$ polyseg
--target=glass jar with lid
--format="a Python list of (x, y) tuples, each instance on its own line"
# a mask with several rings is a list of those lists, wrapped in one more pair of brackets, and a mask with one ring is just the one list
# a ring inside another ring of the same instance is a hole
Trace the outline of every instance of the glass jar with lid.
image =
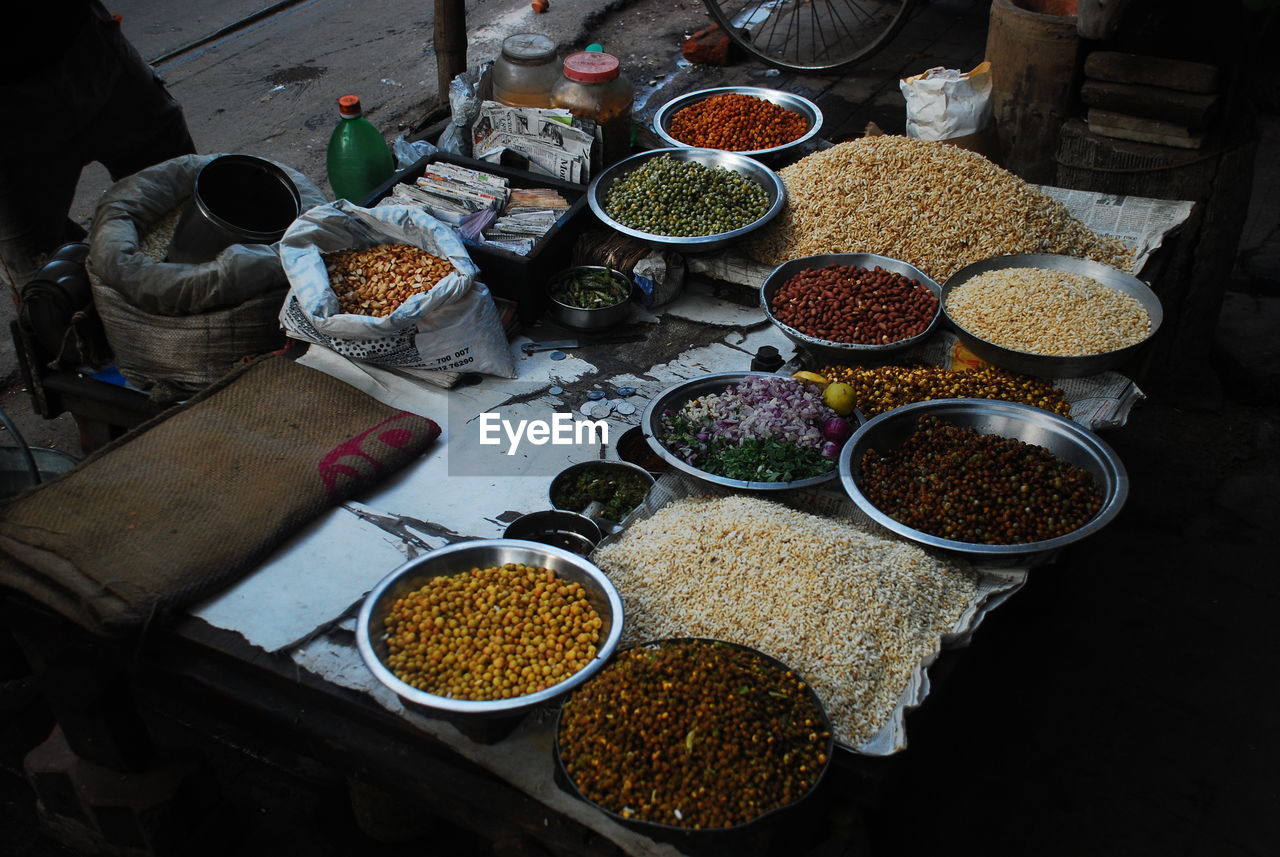
[(532, 33), (522, 33), (509, 36), (503, 41), (500, 56), (495, 62), (492, 69), (493, 99), (507, 106), (551, 108), (551, 92), (561, 76), (561, 67), (556, 59), (554, 42), (548, 36)]
[(600, 124), (602, 140), (602, 165), (607, 166), (625, 157), (630, 153), (632, 108), (634, 97), (633, 87), (627, 79), (620, 75), (620, 63), (616, 56), (603, 52), (585, 51), (572, 54), (564, 59), (562, 75), (552, 92), (552, 106), (569, 110), (575, 117), (593, 120)]

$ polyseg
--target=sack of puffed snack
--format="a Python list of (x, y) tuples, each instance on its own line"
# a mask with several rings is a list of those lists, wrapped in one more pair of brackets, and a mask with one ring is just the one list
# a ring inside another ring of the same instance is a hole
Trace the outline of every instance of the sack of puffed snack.
[(445, 372), (475, 372), (509, 378), (516, 377), (515, 361), (491, 293), (477, 278), (479, 271), (455, 232), (417, 206), (386, 205), (368, 209), (340, 200), (305, 211), (289, 228), (280, 242), (280, 257), (290, 285), (289, 294), (279, 318), (289, 336), (323, 345), (351, 359), (387, 366), (415, 375)]

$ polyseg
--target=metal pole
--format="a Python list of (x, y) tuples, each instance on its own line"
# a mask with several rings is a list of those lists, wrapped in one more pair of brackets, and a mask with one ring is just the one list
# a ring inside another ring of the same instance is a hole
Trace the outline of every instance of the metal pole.
[(438, 98), (441, 103), (448, 103), (449, 85), (453, 78), (466, 69), (466, 28), (464, 0), (435, 0), (435, 17), (434, 42), (437, 59), (437, 74)]

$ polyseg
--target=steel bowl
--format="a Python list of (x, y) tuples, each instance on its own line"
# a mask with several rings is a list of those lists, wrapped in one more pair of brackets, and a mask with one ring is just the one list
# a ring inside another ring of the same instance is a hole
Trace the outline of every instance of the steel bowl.
[[(806, 801), (816, 793), (831, 766), (835, 748), (834, 731), (828, 712), (811, 684), (806, 683), (809, 698), (817, 711), (823, 728), (829, 735), (825, 756), (826, 760), (810, 788), (790, 803), (767, 811), (751, 819), (730, 827), (708, 828), (684, 827), (627, 816), (602, 806), (584, 795), (566, 768), (560, 735), (565, 714), (563, 705), (557, 714), (554, 747), (554, 780), (562, 790), (586, 803), (623, 826), (639, 832), (657, 841), (675, 844), (683, 853), (695, 855), (711, 855), (752, 853), (761, 836), (767, 836), (779, 823), (788, 818)], [(750, 653), (764, 662), (784, 672), (793, 672), (785, 663), (751, 647), (714, 639), (693, 637), (675, 637), (642, 643), (631, 648), (653, 649), (678, 643), (690, 643), (700, 646), (727, 646)]]
[(718, 95), (737, 93), (753, 96), (799, 114), (805, 119), (807, 128), (804, 134), (795, 140), (778, 146), (755, 150), (740, 150), (735, 153), (770, 162), (783, 159), (793, 151), (817, 137), (823, 125), (823, 114), (816, 104), (801, 96), (779, 90), (747, 86), (727, 86), (700, 90), (684, 94), (665, 103), (655, 113), (652, 122), (653, 131), (671, 147), (691, 148), (690, 145), (672, 136), (670, 128), (673, 117), (684, 109)]
[[(842, 451), (837, 468), (844, 489), (859, 508), (882, 526), (923, 546), (955, 552), (980, 565), (1035, 565), (1050, 561), (1060, 549), (1095, 534), (1117, 516), (1127, 497), (1129, 482), (1125, 468), (1115, 452), (1094, 433), (1065, 418), (1033, 406), (987, 399), (942, 399), (909, 404), (872, 418), (858, 429)], [(987, 434), (1016, 439), (1042, 447), (1069, 464), (1084, 469), (1096, 478), (1103, 494), (1102, 507), (1091, 520), (1070, 533), (1050, 539), (1020, 544), (990, 545), (965, 542), (932, 535), (903, 524), (874, 506), (860, 490), (862, 456), (869, 449), (887, 450), (899, 446), (915, 429), (918, 418), (927, 414)]]
[[(827, 362), (840, 364), (885, 361), (899, 356), (925, 341), (935, 330), (941, 319), (941, 305), (942, 287), (912, 264), (889, 257), (870, 253), (835, 253), (803, 257), (786, 262), (774, 269), (760, 287), (760, 304), (768, 319), (795, 344)], [(939, 306), (925, 330), (916, 336), (881, 345), (844, 343), (813, 337), (783, 323), (774, 315), (771, 306), (776, 293), (789, 279), (804, 270), (826, 267), (830, 265), (853, 266), (864, 268), (880, 268), (915, 280), (939, 296)]]
[[(666, 389), (652, 399), (642, 415), (641, 425), (651, 448), (672, 468), (703, 481), (720, 486), (752, 491), (772, 492), (812, 487), (833, 481), (838, 476), (838, 467), (821, 476), (787, 482), (758, 482), (733, 479), (709, 473), (692, 466), (666, 448), (659, 439), (661, 429), (660, 418), (667, 411), (677, 411), (691, 400), (700, 396), (718, 393), (752, 375), (787, 377), (765, 372), (728, 372), (711, 374), (681, 382)], [(862, 415), (857, 411), (847, 419), (855, 425), (862, 423)]]
[(600, 459), (577, 463), (569, 466), (556, 475), (551, 482), (548, 491), (549, 499), (554, 507), (582, 514), (598, 524), (603, 521), (616, 523), (603, 512), (603, 504), (596, 502), (591, 503), (584, 509), (572, 509), (557, 502), (560, 488), (577, 475), (587, 470), (600, 470), (620, 474), (633, 474), (650, 487), (656, 482), (654, 476), (644, 468), (631, 462)]
[(602, 529), (593, 520), (577, 512), (555, 509), (526, 513), (510, 523), (504, 531), (503, 538), (527, 540), (563, 548), (582, 556), (588, 556), (603, 537)]
[[(380, 580), (363, 601), (356, 628), (357, 645), (363, 661), (378, 680), (403, 700), (430, 715), (458, 720), (522, 716), (534, 708), (552, 702), (596, 673), (610, 657), (620, 641), (623, 623), (623, 607), (617, 590), (601, 570), (585, 558), (564, 549), (530, 541), (497, 539), (458, 542), (435, 550), (404, 563)], [(419, 690), (400, 680), (384, 663), (388, 653), (384, 637), (386, 616), (395, 600), (421, 587), (429, 578), (468, 572), (472, 569), (497, 566), (513, 563), (549, 568), (559, 576), (583, 585), (590, 603), (603, 620), (597, 654), (587, 666), (569, 678), (539, 692), (507, 699), (478, 701), (450, 698)]]
[[(687, 254), (707, 253), (720, 250), (740, 240), (771, 221), (782, 209), (786, 197), (784, 184), (775, 172), (757, 161), (744, 155), (703, 148), (664, 148), (633, 155), (609, 167), (593, 179), (587, 190), (588, 204), (597, 218), (613, 229), (656, 248)], [(646, 164), (649, 160), (665, 155), (683, 161), (694, 161), (710, 167), (722, 167), (733, 171), (756, 184), (765, 191), (769, 205), (764, 215), (752, 223), (731, 231), (704, 236), (680, 237), (659, 235), (630, 228), (616, 221), (605, 212), (604, 203), (614, 182)]]
[[(575, 266), (562, 271), (551, 278), (547, 284), (549, 314), (560, 324), (573, 329), (587, 331), (597, 331), (611, 328), (623, 322), (629, 317), (634, 286), (632, 279), (623, 272), (604, 266)], [(581, 308), (558, 300), (550, 293), (559, 282), (585, 272), (607, 272), (623, 290), (624, 297), (613, 305), (597, 308)]]
[[(943, 314), (947, 322), (967, 348), (987, 363), (1014, 372), (1048, 378), (1075, 378), (1096, 374), (1118, 365), (1151, 340), (1163, 321), (1163, 312), (1160, 300), (1143, 281), (1132, 275), (1099, 262), (1059, 254), (1013, 254), (995, 257), (970, 264), (955, 272), (945, 283), (942, 289)], [(1059, 356), (1035, 354), (998, 345), (975, 335), (957, 323), (946, 311), (946, 302), (950, 292), (969, 279), (990, 271), (1027, 267), (1046, 268), (1088, 276), (1104, 286), (1134, 297), (1146, 311), (1150, 319), (1150, 331), (1143, 341), (1120, 349), (1100, 354), (1076, 356)]]
[(668, 464), (654, 452), (648, 442), (644, 427), (637, 425), (624, 432), (618, 439), (615, 445), (615, 452), (621, 460), (641, 467), (656, 478), (670, 469)]

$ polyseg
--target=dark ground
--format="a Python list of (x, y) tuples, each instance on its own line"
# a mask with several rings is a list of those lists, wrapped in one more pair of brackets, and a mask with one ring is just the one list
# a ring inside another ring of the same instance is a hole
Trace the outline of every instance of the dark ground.
[[(1280, 738), (1275, 725), (1280, 588), (1275, 561), (1280, 420), (1275, 379), (1280, 271), (1277, 242), (1280, 130), (1275, 99), (1260, 98), (1262, 138), (1255, 166), (1253, 201), (1213, 349), (1198, 375), (1152, 387), (1125, 427), (1105, 434), (1129, 470), (1132, 491), (1126, 509), (1108, 528), (1033, 574), (1026, 588), (988, 618), (967, 649), (943, 660), (927, 703), (908, 717), (909, 749), (892, 760), (834, 778), (829, 787), (864, 804), (862, 814), (836, 814), (848, 826), (845, 852), (880, 855), (991, 854), (1224, 857), (1280, 854)], [(288, 765), (265, 748), (231, 749), (229, 744), (213, 751), (225, 762), (220, 773), (243, 833), (223, 854), (371, 854), (381, 846), (358, 829), (343, 781), (330, 771)], [(843, 125), (851, 130), (870, 117), (887, 124), (901, 115), (896, 78), (940, 63), (960, 68), (981, 53), (986, 22), (984, 4), (936, 3), (882, 55), (840, 82), (851, 106)], [(48, 721), (27, 680), (0, 686), (0, 855), (67, 854), (36, 830), (34, 801), (21, 776), (22, 754), (47, 733)], [(449, 854), (484, 853), (482, 846), (457, 831), (438, 828), (413, 844)], [(761, 77), (759, 69), (746, 65), (725, 71), (692, 70), (696, 85)]]

